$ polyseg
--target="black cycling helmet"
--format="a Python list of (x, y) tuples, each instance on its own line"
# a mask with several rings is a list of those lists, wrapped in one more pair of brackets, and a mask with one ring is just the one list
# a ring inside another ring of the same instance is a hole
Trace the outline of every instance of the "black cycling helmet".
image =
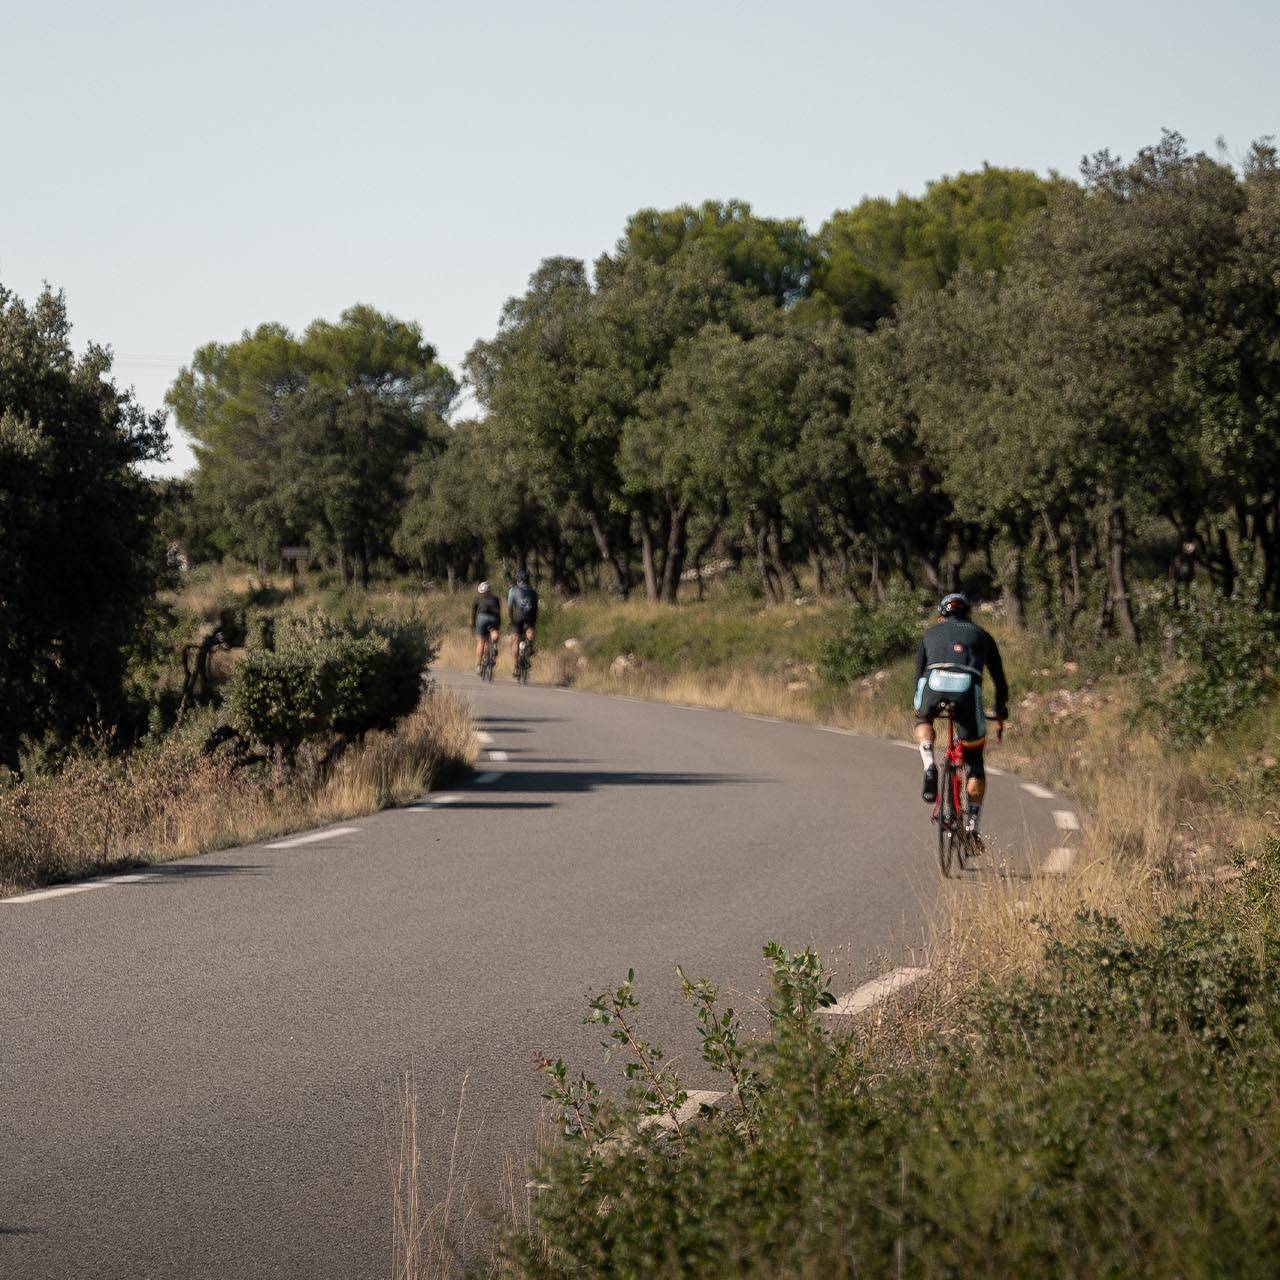
[(959, 617), (964, 617), (968, 615), (970, 608), (970, 603), (967, 597), (962, 593), (956, 592), (945, 595), (939, 605), (939, 615), (944, 618)]
[(526, 570), (522, 569), (517, 571), (515, 578), (516, 585), (521, 586), (527, 586), (529, 582), (529, 576)]

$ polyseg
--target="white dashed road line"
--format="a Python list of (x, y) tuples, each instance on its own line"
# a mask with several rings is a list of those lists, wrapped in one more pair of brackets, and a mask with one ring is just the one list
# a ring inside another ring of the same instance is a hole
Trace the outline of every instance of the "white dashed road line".
[(462, 797), (455, 793), (444, 793), (446, 794), (433, 795), (421, 801), (405, 806), (406, 809), (420, 811), (438, 808), (459, 801)]
[(1024, 791), (1037, 798), (1042, 799), (1050, 799), (1054, 798), (1054, 793), (1037, 783), (1031, 782), (1024, 782), (1020, 785)]
[(129, 873), (113, 876), (100, 878), (75, 884), (64, 885), (0, 899), (0, 904), (24, 904), (71, 895), (125, 883), (135, 883), (160, 878), (156, 875), (145, 873)]
[(831, 1015), (842, 1016), (855, 1016), (866, 1011), (889, 996), (927, 976), (930, 971), (926, 968), (912, 967), (901, 967), (864, 984), (840, 999), (826, 1011)]
[(1058, 828), (1064, 830), (1080, 830), (1079, 820), (1075, 813), (1069, 810), (1054, 810), (1053, 815), (1054, 821)]
[(265, 847), (273, 849), (285, 849), (322, 841), (345, 835), (356, 833), (359, 829), (354, 827), (340, 827), (267, 844)]
[(487, 752), (487, 759), (496, 762), (506, 762), (510, 759), (507, 752), (499, 750), (491, 750)]
[(1042, 863), (1040, 869), (1043, 874), (1060, 875), (1065, 873), (1073, 861), (1075, 850), (1070, 847), (1059, 847), (1051, 850)]
[(492, 744), (495, 740), (492, 734), (486, 731), (481, 730), (476, 732), (476, 737), (478, 742), (483, 745)]

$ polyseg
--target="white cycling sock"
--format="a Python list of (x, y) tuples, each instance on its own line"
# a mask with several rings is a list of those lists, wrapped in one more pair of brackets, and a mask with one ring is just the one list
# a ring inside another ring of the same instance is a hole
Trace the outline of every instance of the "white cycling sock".
[(926, 770), (934, 765), (933, 744), (930, 742), (922, 742), (918, 744), (923, 766)]

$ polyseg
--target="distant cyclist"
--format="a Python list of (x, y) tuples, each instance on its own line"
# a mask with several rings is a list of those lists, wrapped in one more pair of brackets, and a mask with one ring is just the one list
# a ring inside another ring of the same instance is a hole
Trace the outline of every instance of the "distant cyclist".
[(477, 588), (477, 593), (472, 606), (471, 617), (472, 629), (476, 638), (476, 658), (477, 674), (480, 674), (484, 660), (484, 651), (486, 642), (493, 644), (495, 655), (500, 630), (501, 608), (499, 599), (493, 592), (488, 581), (482, 581)]
[(530, 654), (533, 647), (539, 604), (538, 592), (530, 585), (528, 573), (522, 569), (517, 572), (514, 586), (509, 590), (507, 600), (508, 615), (512, 624), (512, 652), (513, 664), (518, 662), (518, 652), (520, 640), (527, 639)]
[(981, 808), (986, 788), (984, 758), (985, 732), (982, 680), (984, 669), (990, 671), (995, 687), (995, 715), (1001, 720), (1007, 719), (1008, 687), (998, 646), (992, 635), (970, 620), (970, 603), (962, 593), (947, 594), (939, 604), (940, 621), (926, 631), (919, 646), (916, 665), (915, 734), (924, 768), (922, 795), (925, 802), (933, 803), (937, 796), (938, 772), (933, 756), (934, 722), (944, 701), (954, 707), (953, 719), (968, 768), (966, 830), (975, 835), (979, 832)]

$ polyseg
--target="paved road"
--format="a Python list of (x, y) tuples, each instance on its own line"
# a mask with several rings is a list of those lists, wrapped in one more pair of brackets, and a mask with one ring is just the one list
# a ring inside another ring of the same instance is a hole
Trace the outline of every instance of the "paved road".
[[(531, 1064), (536, 1051), (562, 1051), (594, 1067), (597, 1033), (579, 1025), (584, 993), (638, 969), (651, 1033), (679, 1051), (691, 1048), (687, 1014), (675, 994), (674, 963), (748, 993), (758, 988), (762, 942), (815, 943), (840, 966), (839, 991), (904, 958), (921, 940), (938, 888), (914, 755), (894, 744), (738, 716), (460, 678), (499, 757), (446, 804), (395, 810), (349, 823), (347, 833), (281, 849), (253, 846), (189, 860), (89, 891), (0, 904), (0, 1277), (380, 1277), (389, 1271), (394, 1083), (407, 1066), (416, 1072), (432, 1147), (468, 1078), (463, 1128), (476, 1145), (470, 1183), (481, 1199), (497, 1199), (503, 1157), (528, 1150), (542, 1086)], [(1056, 841), (1051, 801), (996, 778), (986, 824), (1033, 865)]]

